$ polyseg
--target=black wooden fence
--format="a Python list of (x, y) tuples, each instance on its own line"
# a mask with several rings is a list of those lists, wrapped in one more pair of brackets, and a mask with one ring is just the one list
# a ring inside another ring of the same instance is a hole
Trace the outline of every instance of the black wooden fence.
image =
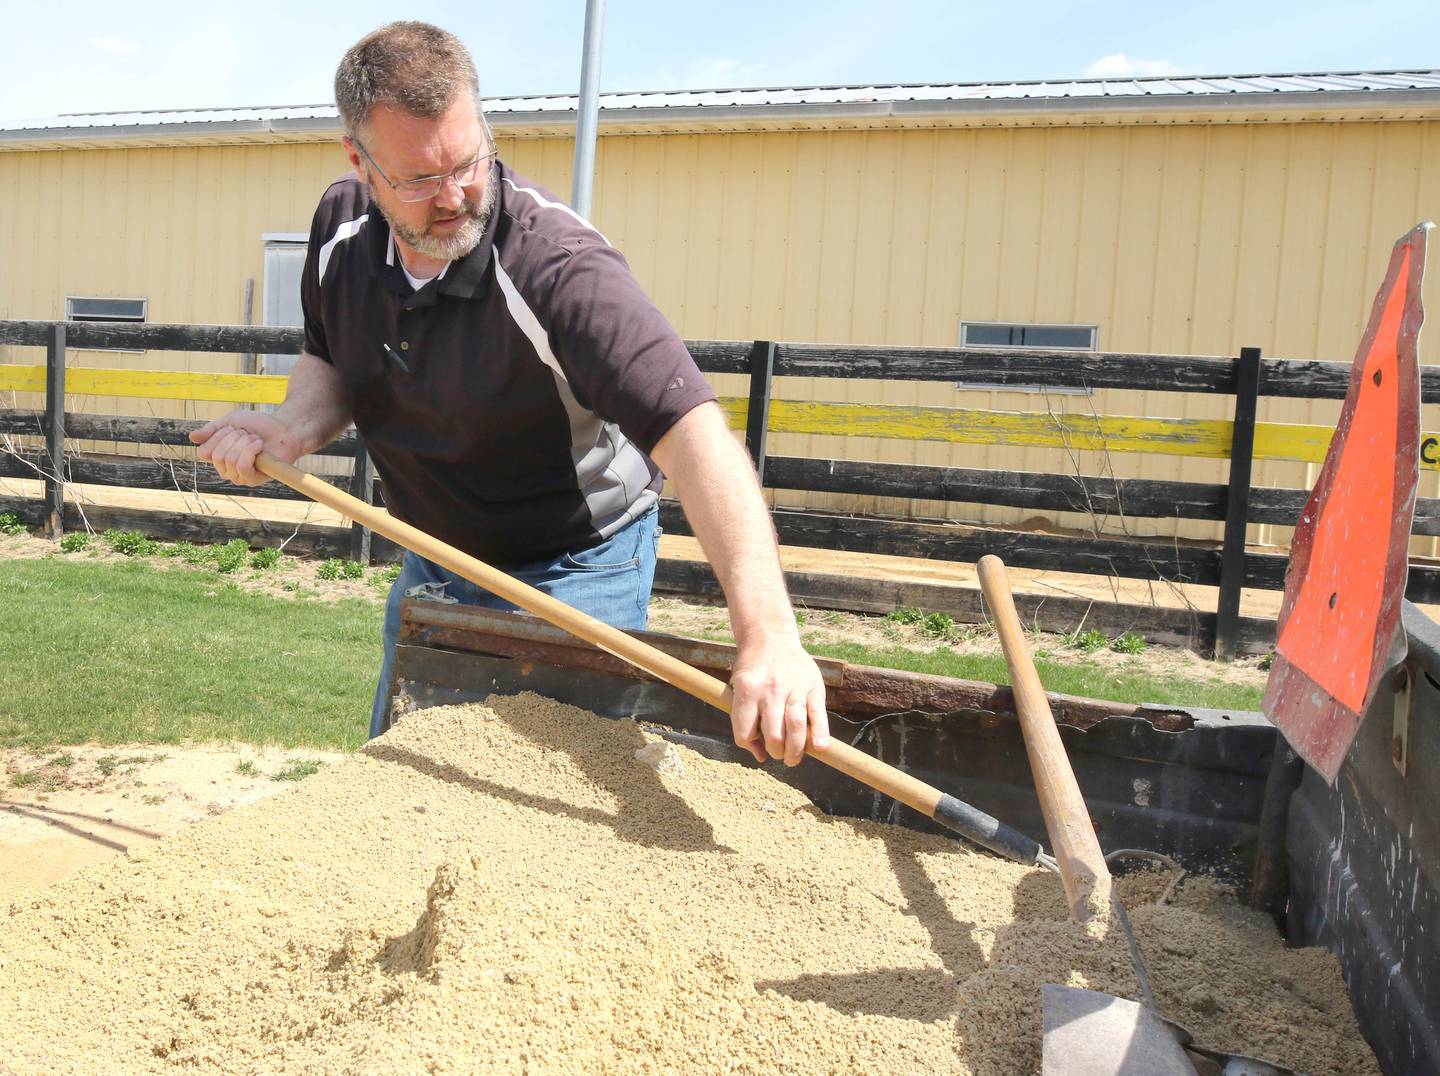
[[(1261, 396), (1341, 400), (1348, 386), (1349, 363), (1263, 359), (1251, 348), (1235, 359), (1131, 354), (840, 346), (759, 342), (691, 341), (689, 347), (704, 372), (749, 375), (746, 442), (766, 488), (1006, 506), (1094, 515), (1224, 521), (1224, 541), (1218, 546), (1161, 539), (1033, 534), (994, 528), (959, 528), (944, 522), (777, 508), (771, 513), (781, 544), (964, 562), (995, 552), (1011, 566), (1219, 587), (1217, 610), (1177, 609), (1070, 598), (1018, 596), (1022, 614), (1043, 630), (1066, 631), (1083, 624), (1111, 633), (1133, 629), (1152, 639), (1230, 654), (1267, 651), (1273, 644), (1274, 621), (1238, 616), (1241, 589), (1281, 589), (1287, 557), (1248, 552), (1243, 544), (1247, 523), (1294, 524), (1309, 493), (1305, 490), (1250, 487), (1256, 404)], [(767, 453), (772, 378), (785, 376), (949, 382), (1200, 393), (1232, 397), (1235, 417), (1228, 484), (1110, 478), (774, 456)], [(0, 410), (0, 434), (39, 435), (47, 448), (0, 453), (0, 477), (50, 476), (44, 502), (0, 497), (0, 507), (57, 530), (83, 525), (76, 504), (62, 502), (62, 482), (298, 499), (276, 483), (255, 491), (234, 487), (174, 448), (190, 446), (185, 436), (199, 421), (63, 413), (65, 349), (76, 347), (285, 354), (299, 352), (299, 329), (0, 321), (0, 344), (48, 348), (47, 411)], [(297, 536), (289, 523), (94, 506), (85, 511), (90, 526), (115, 526), (170, 537), (222, 540), (238, 536), (260, 546), (288, 540), (291, 551), (369, 556), (367, 533), (312, 527)], [(797, 605), (875, 612), (911, 605), (973, 621), (984, 617), (978, 590), (792, 571), (786, 575)], [(657, 590), (718, 597), (714, 575), (699, 562), (666, 560), (657, 571)], [(162, 446), (169, 455), (79, 455), (65, 452), (66, 438)], [(1440, 569), (1412, 566), (1407, 594), (1415, 602), (1440, 602)], [(1422, 499), (1417, 506), (1414, 534), (1440, 535), (1440, 499)], [(671, 534), (692, 533), (677, 504), (663, 504), (661, 524)], [(366, 498), (375, 487), (365, 467), (338, 481)], [(1423, 371), (1422, 401), (1440, 403), (1440, 369)], [(351, 432), (321, 452), (355, 459), (359, 443)], [(394, 555), (377, 537), (375, 556)]]

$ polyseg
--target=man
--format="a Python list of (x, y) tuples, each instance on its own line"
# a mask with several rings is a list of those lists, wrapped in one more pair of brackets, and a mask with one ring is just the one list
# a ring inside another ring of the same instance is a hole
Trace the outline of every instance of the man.
[[(822, 680), (803, 648), (784, 586), (775, 539), (753, 470), (679, 337), (642, 292), (621, 255), (586, 221), (501, 163), (480, 103), (474, 62), (455, 36), (424, 23), (398, 22), (367, 35), (345, 55), (336, 73), (336, 95), (353, 173), (330, 186), (316, 211), (302, 284), (306, 339), (282, 405), (272, 414), (234, 410), (190, 435), (221, 476), (244, 486), (265, 482), (253, 463), (261, 449), (289, 462), (328, 443), (354, 421), (375, 461), (394, 515), (617, 627), (644, 627), (655, 562), (657, 494), (668, 475), (726, 594), (737, 646), (731, 718), (735, 742), (755, 755), (799, 763), (809, 738), (819, 747), (829, 741)], [(418, 583), (438, 583), (462, 601), (504, 607), (503, 601), (409, 553), (387, 603), (383, 662), (370, 734), (381, 732), (401, 596)]]

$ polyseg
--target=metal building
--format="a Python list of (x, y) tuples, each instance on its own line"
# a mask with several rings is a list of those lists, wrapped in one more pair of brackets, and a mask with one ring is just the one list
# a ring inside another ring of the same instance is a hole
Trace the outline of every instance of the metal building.
[[(1422, 218), (1440, 216), (1440, 71), (987, 84), (608, 94), (602, 96), (593, 218), (686, 337), (951, 346), (963, 343), (1089, 346), (1103, 351), (1232, 355), (1258, 345), (1268, 357), (1351, 359), (1394, 240)], [(312, 209), (325, 185), (346, 169), (333, 106), (74, 115), (0, 128), (0, 318), (127, 316), (157, 322), (294, 323), (297, 261)], [(1226, 417), (1226, 401), (1157, 393), (994, 392), (982, 386), (803, 382), (778, 384), (780, 395), (877, 402), (1185, 417)], [(575, 97), (499, 98), (486, 103), (507, 161), (553, 191), (570, 190)], [(1055, 471), (1054, 450), (897, 443), (876, 438), (776, 437), (774, 452)], [(1224, 462), (1140, 456), (1069, 461), (1083, 471), (1207, 481), (1224, 480)], [(789, 503), (955, 517), (955, 506), (780, 494)], [(1335, 405), (1266, 400), (1261, 420), (1318, 423), (1334, 419)], [(235, 372), (245, 357), (153, 353), (145, 366)], [(1305, 465), (1266, 463), (1256, 477), (1269, 484), (1309, 484)], [(1212, 525), (1157, 522), (1132, 529), (1213, 538)], [(93, 352), (75, 357), (82, 365), (136, 365), (137, 355)], [(966, 509), (959, 516), (1013, 522), (1024, 513), (1005, 509)], [(86, 410), (123, 410), (135, 404), (92, 400)], [(1426, 362), (1440, 357), (1433, 332), (1421, 342)], [(1426, 296), (1440, 310), (1434, 272)]]

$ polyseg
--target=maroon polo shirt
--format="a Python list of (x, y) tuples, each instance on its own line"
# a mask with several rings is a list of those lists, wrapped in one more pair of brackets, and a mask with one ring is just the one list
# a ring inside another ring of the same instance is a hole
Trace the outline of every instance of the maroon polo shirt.
[(681, 416), (715, 396), (676, 332), (643, 292), (621, 254), (596, 230), (553, 196), (501, 164), (490, 177), (500, 188), (492, 221), (478, 247), (416, 292), (403, 273), (387, 224), (359, 178), (348, 176), (326, 190), (314, 217), (302, 283), (307, 352), (333, 365), (351, 401), (353, 417), (385, 485), (387, 506), (396, 517), (493, 564), (522, 564), (595, 545), (654, 507), (664, 478), (647, 454)]

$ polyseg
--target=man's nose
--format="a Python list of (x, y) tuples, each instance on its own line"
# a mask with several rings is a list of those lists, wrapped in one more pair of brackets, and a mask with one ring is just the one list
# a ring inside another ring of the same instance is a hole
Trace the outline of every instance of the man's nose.
[(445, 177), (441, 184), (441, 189), (435, 196), (434, 200), (438, 207), (448, 210), (458, 209), (463, 203), (465, 199), (465, 190), (453, 175)]

